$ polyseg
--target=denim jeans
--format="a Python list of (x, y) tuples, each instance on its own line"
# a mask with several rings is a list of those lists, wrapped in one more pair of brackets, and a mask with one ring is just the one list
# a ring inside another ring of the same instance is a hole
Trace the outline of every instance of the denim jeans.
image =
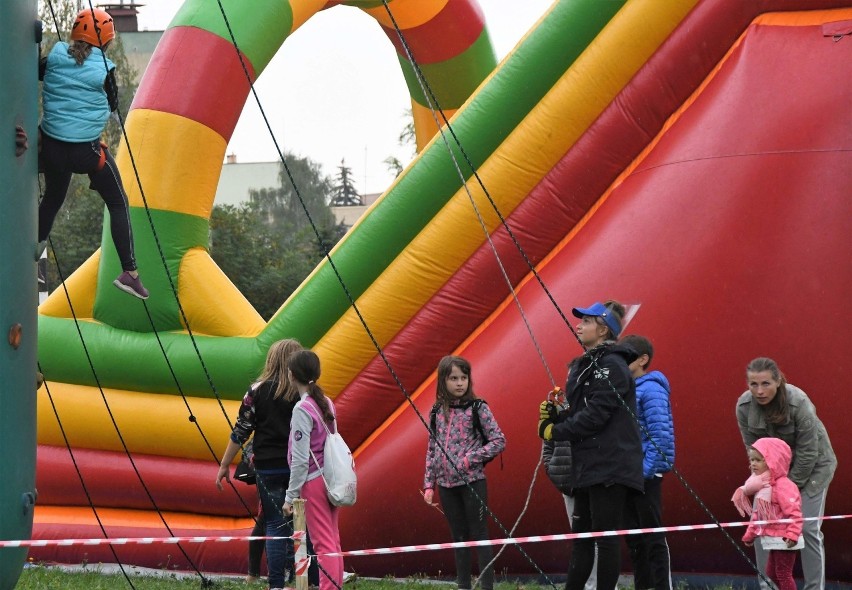
[[(258, 492), (266, 522), (266, 536), (291, 537), (293, 533), (292, 518), (283, 516), (282, 508), (289, 483), (290, 470), (257, 470), (257, 480)], [(293, 562), (293, 547), (292, 540), (266, 540), (266, 551), (270, 588), (282, 588), (286, 585), (285, 571)]]

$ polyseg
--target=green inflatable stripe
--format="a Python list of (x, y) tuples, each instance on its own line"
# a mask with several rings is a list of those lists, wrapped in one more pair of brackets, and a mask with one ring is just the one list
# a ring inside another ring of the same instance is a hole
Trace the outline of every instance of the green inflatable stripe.
[[(292, 30), (293, 22), (293, 13), (289, 2), (278, 0), (252, 0), (249, 4), (244, 0), (220, 0), (229, 24), (240, 50), (249, 60), (256, 76), (260, 75)], [(221, 37), (229, 43), (233, 42), (217, 0), (186, 0), (168, 27), (189, 26), (204, 29)]]
[[(109, 233), (109, 223), (104, 223), (102, 242), (106, 246), (102, 248), (94, 311), (95, 319), (106, 324), (140, 332), (151, 332), (151, 322), (140, 300), (117, 289), (111, 281), (123, 271)], [(130, 214), (137, 260), (151, 261), (139, 269), (144, 283), (150, 291), (169, 295), (167, 305), (149, 306), (157, 330), (182, 330), (177, 303), (171, 295), (171, 289), (147, 214), (144, 208), (130, 207)], [(176, 286), (180, 262), (185, 252), (192, 247), (208, 248), (209, 222), (197, 216), (165, 210), (149, 209), (159, 241), (168, 262), (168, 270)]]
[[(183, 392), (186, 396), (213, 398), (214, 394), (190, 340), (184, 332), (161, 332), (159, 336), (178, 381), (178, 387), (156, 339), (152, 334), (131, 332), (92, 322), (79, 322), (80, 332), (93, 361), (94, 370), (103, 387), (114, 387), (131, 391), (151, 391), (151, 383), (157, 383), (155, 393), (176, 394)], [(255, 338), (222, 338), (195, 335), (195, 339), (211, 377), (221, 397), (225, 399), (240, 400), (250, 382), (259, 374), (266, 352)], [(39, 331), (53, 335), (74, 330), (73, 339), (52, 337), (40, 340), (39, 358), (46, 380), (97, 386), (96, 382), (73, 321), (62, 318), (39, 316)]]
[[(473, 164), (477, 169), (549, 90), (621, 7), (625, 1), (581, 0), (573, 2), (560, 2), (510, 57), (464, 111), (460, 112), (453, 126)], [(357, 299), (425, 227), (462, 185), (443, 140), (431, 145), (391, 191), (346, 237), (333, 254), (334, 263), (352, 297)], [(293, 337), (312, 347), (351, 306), (331, 265), (326, 260), (277, 313), (259, 337), (248, 345), (240, 338), (198, 338), (198, 348), (206, 363), (239, 376), (213, 381), (224, 395), (240, 396), (246, 384), (255, 376), (270, 343), (282, 338)], [(122, 335), (111, 334), (108, 326), (93, 324), (85, 326), (88, 337), (109, 342), (94, 358), (106, 371), (103, 385), (152, 392), (172, 393), (175, 389), (172, 377), (159, 368), (165, 363), (159, 350), (145, 357), (145, 362), (137, 362), (136, 346), (158, 347), (150, 333), (128, 348), (129, 364), (116, 359), (116, 348), (123, 348)], [(91, 375), (56, 358), (68, 351), (54, 351), (49, 360), (57, 372), (51, 378), (67, 382), (93, 384)], [(73, 323), (66, 320), (43, 322), (39, 332), (64, 343), (77, 338)], [(180, 374), (182, 389), (195, 395), (209, 395), (210, 387), (200, 370)], [(170, 360), (178, 350), (188, 355), (186, 366), (201, 366), (186, 334), (175, 334), (173, 338), (187, 344), (167, 348)], [(137, 302), (124, 300), (112, 312), (97, 309), (95, 313), (137, 313), (127, 309)], [(471, 175), (456, 147), (455, 155), (467, 177)], [(174, 318), (156, 318), (158, 325), (168, 325)], [(134, 218), (134, 230), (144, 226)], [(378, 319), (366, 317), (368, 324)]]
[[(442, 62), (418, 65), (441, 109), (445, 110), (458, 109), (471, 95), (496, 65), (496, 61), (487, 28), (483, 30), (478, 39), (461, 54)], [(406, 58), (397, 54), (411, 97), (419, 104), (428, 108), (430, 103), (423, 91), (413, 66)], [(477, 72), (476, 78), (471, 77), (471, 72)]]

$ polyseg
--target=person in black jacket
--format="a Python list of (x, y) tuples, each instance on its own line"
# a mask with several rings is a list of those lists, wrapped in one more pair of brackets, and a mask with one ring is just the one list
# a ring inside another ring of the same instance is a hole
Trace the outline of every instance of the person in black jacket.
[[(576, 332), (586, 352), (571, 362), (565, 391), (568, 409), (559, 413), (551, 402), (543, 402), (540, 407), (539, 436), (546, 441), (570, 441), (572, 460), (570, 483), (574, 491), (575, 502), (571, 529), (575, 532), (617, 530), (625, 526), (630, 493), (643, 492), (643, 454), (639, 429), (635, 419), (636, 403), (635, 384), (628, 366), (637, 356), (634, 350), (614, 343), (623, 328), (624, 307), (616, 301), (608, 301), (585, 308), (573, 308), (572, 313), (581, 320), (576, 327)], [(620, 572), (621, 551), (617, 536), (575, 540), (565, 590), (581, 590), (591, 573), (596, 547), (598, 554), (597, 579), (599, 588), (615, 588)]]
[[(293, 535), (292, 519), (285, 519), (282, 509), (285, 494), (289, 483), (290, 471), (287, 459), (291, 418), (298, 394), (288, 378), (288, 362), (291, 355), (303, 348), (297, 340), (288, 339), (273, 343), (268, 352), (264, 369), (256, 382), (251, 385), (245, 395), (216, 476), (216, 486), (222, 490), (222, 479), (230, 480), (230, 465), (240, 448), (254, 432), (253, 446), (258, 492), (266, 524), (266, 535), (270, 537), (288, 537)], [(283, 589), (293, 572), (286, 569), (293, 564), (293, 548), (291, 540), (270, 539), (265, 542), (270, 589)]]

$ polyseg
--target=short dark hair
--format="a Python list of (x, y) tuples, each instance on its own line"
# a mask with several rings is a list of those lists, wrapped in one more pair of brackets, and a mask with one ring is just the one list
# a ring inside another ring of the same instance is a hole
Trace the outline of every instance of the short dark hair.
[(638, 353), (639, 356), (646, 355), (648, 356), (648, 363), (643, 367), (646, 369), (650, 367), (654, 352), (653, 347), (649, 339), (640, 335), (630, 334), (621, 339), (621, 343), (631, 348)]

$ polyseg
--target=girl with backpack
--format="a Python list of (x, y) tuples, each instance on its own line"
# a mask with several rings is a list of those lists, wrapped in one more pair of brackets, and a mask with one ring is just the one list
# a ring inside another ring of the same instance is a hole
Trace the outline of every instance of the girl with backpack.
[[(505, 438), (487, 404), (474, 395), (470, 363), (461, 356), (445, 356), (438, 365), (436, 402), (432, 412), (434, 418), (427, 449), (423, 496), (426, 503), (434, 506), (435, 487), (451, 532), (453, 542), (488, 540), (487, 513), (487, 490), (484, 469), (484, 465), (505, 449)], [(454, 549), (458, 589), (471, 589), (471, 548), (463, 547)], [(491, 546), (476, 547), (482, 590), (492, 590), (494, 583), (493, 567), (485, 567), (493, 560)]]
[(343, 579), (343, 557), (325, 555), (341, 551), (339, 531), (339, 508), (330, 503), (323, 478), (324, 448), (326, 437), (337, 428), (334, 405), (317, 383), (321, 373), (319, 357), (313, 351), (303, 350), (293, 354), (289, 361), (289, 378), (298, 390), (300, 400), (293, 409), (290, 432), (290, 442), (287, 456), (290, 466), (290, 479), (283, 507), (284, 513), (290, 515), (293, 511), (292, 503), (298, 497), (306, 500), (306, 522), (318, 559), (320, 571), (319, 590), (330, 590), (342, 587)]

